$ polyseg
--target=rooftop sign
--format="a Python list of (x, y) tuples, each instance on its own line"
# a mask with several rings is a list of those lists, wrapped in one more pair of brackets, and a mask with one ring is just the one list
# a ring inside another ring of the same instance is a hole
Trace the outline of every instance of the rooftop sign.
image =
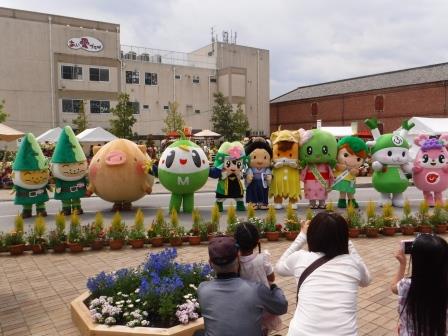
[(73, 38), (69, 39), (67, 44), (69, 48), (74, 49), (82, 49), (91, 52), (98, 52), (102, 50), (103, 50), (103, 46), (102, 42), (95, 38), (87, 36), (82, 37), (78, 38)]

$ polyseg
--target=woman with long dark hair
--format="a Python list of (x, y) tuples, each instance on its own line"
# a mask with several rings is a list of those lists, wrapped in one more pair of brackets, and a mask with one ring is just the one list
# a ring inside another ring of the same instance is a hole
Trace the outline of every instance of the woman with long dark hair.
[(446, 241), (438, 236), (427, 234), (421, 234), (415, 240), (412, 245), (411, 252), (411, 263), (412, 273), (411, 277), (405, 277), (406, 263), (406, 258), (403, 246), (398, 250), (395, 257), (399, 262), (399, 268), (392, 282), (391, 289), (393, 293), (398, 294), (399, 298), (399, 305), (398, 309), (400, 314), (399, 335), (405, 336), (409, 335), (416, 336), (443, 336), (448, 335), (447, 330), (448, 277), (448, 245)]

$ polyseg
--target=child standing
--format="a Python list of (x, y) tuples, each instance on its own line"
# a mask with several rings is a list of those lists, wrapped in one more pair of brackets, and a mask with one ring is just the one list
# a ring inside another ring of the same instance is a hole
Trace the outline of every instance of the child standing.
[[(275, 276), (272, 265), (269, 259), (269, 254), (266, 252), (261, 252), (261, 249), (259, 241), (259, 233), (256, 226), (247, 222), (242, 222), (236, 228), (234, 237), (239, 247), (240, 253), (240, 277), (243, 279), (264, 284), (268, 287), (275, 281)], [(264, 312), (263, 317), (262, 324), (264, 336), (268, 334), (270, 330), (278, 330), (281, 325), (281, 320), (279, 316)], [(253, 251), (257, 245), (260, 253), (254, 255)]]
[(411, 250), (411, 257), (412, 277), (405, 277), (406, 263), (406, 257), (402, 248), (400, 248), (395, 257), (399, 262), (399, 268), (395, 276), (392, 281), (391, 289), (394, 294), (398, 294), (399, 298), (398, 312), (400, 317), (399, 324), (399, 336), (406, 336), (410, 335), (421, 336), (443, 336), (447, 335), (448, 275), (448, 245), (446, 241), (440, 237), (429, 234), (420, 234), (413, 243)]

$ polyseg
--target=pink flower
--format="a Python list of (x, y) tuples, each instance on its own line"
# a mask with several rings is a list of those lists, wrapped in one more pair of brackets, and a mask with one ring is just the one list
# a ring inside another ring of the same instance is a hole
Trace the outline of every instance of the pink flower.
[(244, 154), (242, 150), (243, 149), (237, 146), (234, 146), (228, 150), (228, 154), (229, 154), (231, 159), (237, 159), (241, 158)]

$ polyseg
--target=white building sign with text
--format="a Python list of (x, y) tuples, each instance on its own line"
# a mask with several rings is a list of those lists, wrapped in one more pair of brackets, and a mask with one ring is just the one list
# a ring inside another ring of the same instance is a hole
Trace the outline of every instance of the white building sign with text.
[(91, 52), (98, 52), (102, 50), (103, 50), (103, 46), (102, 42), (95, 38), (87, 36), (83, 36), (83, 37), (76, 38), (72, 38), (68, 40), (68, 47), (72, 49), (82, 49)]

